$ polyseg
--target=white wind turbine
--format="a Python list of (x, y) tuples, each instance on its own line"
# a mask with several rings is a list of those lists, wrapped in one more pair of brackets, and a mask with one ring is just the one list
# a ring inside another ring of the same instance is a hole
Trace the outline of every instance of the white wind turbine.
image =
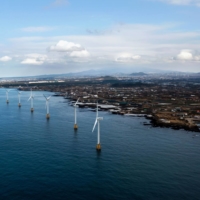
[(35, 111), (34, 110), (33, 105), (33, 101), (34, 97), (32, 92), (32, 88), (31, 90), (31, 94), (28, 100), (28, 101), (31, 100), (31, 112)]
[(75, 118), (74, 129), (78, 129), (77, 120), (77, 110), (76, 112), (77, 105), (79, 98), (78, 99), (74, 105), (74, 113), (75, 111), (74, 115), (75, 113)]
[(21, 92), (18, 92), (18, 96), (19, 100), (18, 107), (21, 107), (21, 99), (20, 98)]
[(96, 118), (93, 128), (92, 132), (93, 132), (97, 124), (98, 124), (97, 140), (96, 150), (97, 148), (97, 150), (101, 150), (100, 137), (100, 120), (103, 120), (103, 117), (98, 117), (98, 101), (97, 103), (96, 114)]
[(9, 94), (10, 90), (6, 90), (6, 102), (8, 105), (9, 101), (9, 97), (8, 92)]
[(48, 120), (50, 118), (49, 109), (49, 101), (51, 97), (52, 96), (46, 97), (43, 93), (44, 98), (45, 96), (46, 102), (46, 108), (47, 112), (46, 117)]

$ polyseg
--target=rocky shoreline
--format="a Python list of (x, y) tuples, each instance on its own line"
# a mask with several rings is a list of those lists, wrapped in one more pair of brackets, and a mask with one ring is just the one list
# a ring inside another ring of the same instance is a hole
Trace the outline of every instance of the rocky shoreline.
[[(144, 117), (149, 120), (150, 120), (149, 123), (144, 122), (143, 125), (150, 125), (151, 127), (155, 127), (170, 128), (174, 130), (178, 130), (183, 129), (187, 131), (196, 132), (200, 132), (200, 128), (198, 126), (194, 125), (190, 125), (186, 123), (185, 124), (171, 123), (165, 123), (163, 122), (153, 114), (144, 114), (138, 113), (130, 114), (118, 111), (118, 107), (117, 107), (113, 105), (109, 105), (99, 104), (99, 111), (108, 111), (112, 113), (112, 114), (116, 114), (121, 115), (133, 117)], [(83, 103), (79, 102), (77, 105), (81, 108), (89, 108), (94, 109), (90, 111), (95, 111), (96, 105), (95, 103)], [(68, 99), (71, 103), (72, 106), (74, 101), (74, 99), (72, 99), (68, 98)]]
[(160, 122), (154, 118), (152, 118), (150, 122), (153, 128), (154, 127), (158, 127), (167, 128), (171, 128), (175, 130), (178, 130), (183, 129), (187, 131), (196, 132), (200, 132), (200, 130), (198, 126), (190, 126), (186, 125), (174, 124), (169, 124), (171, 123), (168, 124)]

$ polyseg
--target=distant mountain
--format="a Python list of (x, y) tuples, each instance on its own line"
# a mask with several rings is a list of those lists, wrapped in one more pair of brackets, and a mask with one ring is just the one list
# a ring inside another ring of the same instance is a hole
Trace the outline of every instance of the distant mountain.
[(149, 75), (142, 72), (137, 72), (135, 73), (130, 74), (130, 76), (142, 76)]
[[(58, 74), (54, 74), (38, 75), (32, 76), (12, 77), (0, 77), (0, 79), (5, 79), (10, 80), (8, 79), (21, 80), (25, 80), (23, 79), (32, 80), (36, 79), (39, 80), (46, 80), (64, 78), (69, 78), (88, 77), (95, 77), (110, 76), (114, 77), (127, 76), (145, 76), (153, 74), (159, 74), (168, 75), (173, 74), (171, 75), (191, 74), (188, 72), (182, 72), (167, 70), (151, 69), (145, 68), (139, 69), (143, 71), (144, 72), (136, 72), (138, 71), (132, 72), (135, 70), (131, 69), (127, 70), (123, 72), (122, 72), (121, 68), (116, 69), (114, 68), (109, 68), (108, 66), (108, 69), (95, 70), (95, 69), (78, 72), (66, 73)], [(193, 74), (200, 75), (200, 71), (199, 73), (191, 73)]]
[(119, 80), (115, 77), (111, 76), (102, 76), (100, 77), (99, 78), (99, 79), (104, 80)]

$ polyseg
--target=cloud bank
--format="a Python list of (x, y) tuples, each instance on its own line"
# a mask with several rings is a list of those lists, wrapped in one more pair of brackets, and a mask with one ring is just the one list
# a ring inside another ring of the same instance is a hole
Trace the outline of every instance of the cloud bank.
[[(179, 70), (183, 71), (189, 69), (192, 71), (199, 71), (200, 53), (200, 41), (199, 43), (200, 33), (197, 31), (192, 31), (188, 32), (184, 31), (179, 31), (175, 26), (165, 25), (128, 24), (119, 24), (110, 28), (111, 31), (103, 31), (99, 34), (66, 35), (51, 37), (23, 37), (10, 39), (10, 41), (15, 48), (12, 56), (14, 61), (18, 62), (24, 66), (29, 65), (39, 65), (45, 68), (51, 66), (55, 66), (55, 70), (58, 68), (66, 72), (69, 71), (102, 68), (100, 69), (106, 69), (110, 67), (124, 67), (120, 69), (135, 69), (143, 67), (151, 68), (166, 69)], [(14, 55), (19, 55), (19, 57), (15, 59)]]

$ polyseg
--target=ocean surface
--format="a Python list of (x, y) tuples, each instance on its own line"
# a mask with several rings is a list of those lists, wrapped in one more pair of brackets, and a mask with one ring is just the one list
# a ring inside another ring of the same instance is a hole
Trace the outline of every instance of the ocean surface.
[(7, 200), (7, 199), (16, 200), (33, 199), (52, 200), (63, 199), (112, 200), (124, 199), (131, 200), (175, 200), (187, 200), (200, 199), (200, 137), (197, 133), (189, 132), (182, 130), (175, 130), (164, 128), (151, 128), (142, 124), (148, 120), (144, 118), (131, 117), (118, 115), (113, 115), (108, 112), (99, 112), (99, 116), (103, 117), (103, 121), (101, 121), (101, 142), (102, 150), (99, 154), (96, 150), (97, 130), (92, 133), (92, 130), (96, 113), (91, 111), (87, 108), (78, 108), (77, 111), (79, 129), (75, 132), (73, 128), (74, 122), (74, 108), (69, 105), (69, 101), (61, 97), (56, 97), (52, 96), (50, 100), (50, 120), (46, 120), (45, 100), (43, 94), (50, 95), (53, 93), (45, 92), (33, 92), (34, 96), (34, 113), (30, 113), (30, 102), (27, 101), (31, 92), (22, 92), (21, 97), (22, 108), (18, 108), (18, 101), (17, 90), (14, 89), (9, 92), (9, 98), (10, 102), (7, 106), (6, 101), (5, 89), (0, 89), (0, 199)]

